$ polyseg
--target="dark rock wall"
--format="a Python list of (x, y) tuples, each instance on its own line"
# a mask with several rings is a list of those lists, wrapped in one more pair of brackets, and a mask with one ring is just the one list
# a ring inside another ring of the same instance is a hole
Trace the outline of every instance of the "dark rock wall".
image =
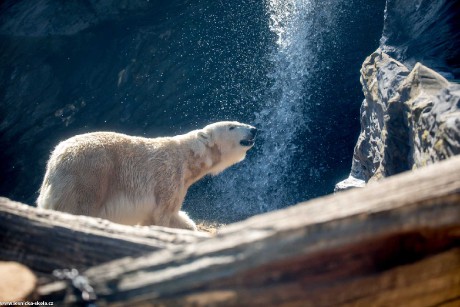
[(435, 70), (449, 78), (460, 78), (460, 0), (409, 0), (405, 1), (395, 0), (387, 0), (383, 33), (381, 41), (382, 50), (411, 69), (419, 62)]
[[(266, 107), (270, 93), (272, 65), (268, 58), (273, 51), (276, 37), (270, 30), (265, 1), (253, 0), (229, 1), (180, 0), (82, 1), (21, 0), (0, 2), (0, 149), (0, 195), (31, 204), (35, 201), (50, 151), (60, 141), (78, 133), (100, 130), (109, 130), (145, 136), (172, 135), (201, 127), (213, 121), (229, 119), (252, 123), (257, 112)], [(360, 90), (358, 71), (364, 57), (377, 47), (382, 28), (384, 0), (365, 1), (316, 1), (306, 2), (314, 13), (312, 36), (304, 37), (313, 47), (314, 61), (308, 63), (308, 70), (314, 74), (304, 88), (309, 90), (304, 96), (305, 126), (292, 140), (298, 148), (289, 169), (273, 169), (273, 172), (286, 172), (285, 180), (276, 184), (274, 189), (262, 191), (243, 186), (232, 187), (235, 196), (252, 193), (249, 198), (264, 194), (271, 200), (263, 210), (271, 210), (332, 192), (335, 183), (348, 172), (353, 146), (359, 131), (358, 125)], [(259, 207), (245, 210), (251, 205), (235, 201), (235, 209), (218, 197), (222, 191), (210, 191), (215, 178), (206, 178), (191, 189), (186, 201), (186, 208), (192, 216), (226, 221), (239, 219), (261, 212)], [(291, 197), (290, 202), (276, 201), (276, 189), (288, 189), (285, 193)], [(249, 158), (237, 171), (243, 176), (254, 164)], [(248, 155), (263, 161), (257, 145)], [(334, 14), (334, 22), (330, 24), (328, 14)], [(212, 202), (223, 203), (218, 209)], [(265, 133), (270, 133), (269, 122)]]
[(111, 1), (61, 2), (44, 1), (8, 1), (0, 5), (0, 85), (1, 181), (0, 194), (29, 203), (34, 201), (49, 153), (60, 140), (78, 133), (99, 130), (114, 130), (126, 133), (152, 136), (177, 134), (221, 119), (247, 120), (254, 111), (251, 104), (246, 104), (244, 98), (258, 90), (260, 81), (266, 74), (264, 67), (257, 65), (265, 55), (269, 36), (263, 11), (263, 3), (248, 1), (231, 4), (219, 1)]

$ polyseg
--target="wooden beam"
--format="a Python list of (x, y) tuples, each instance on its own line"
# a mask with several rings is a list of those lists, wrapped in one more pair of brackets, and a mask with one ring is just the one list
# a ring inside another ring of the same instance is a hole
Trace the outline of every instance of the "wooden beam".
[(26, 267), (24, 265), (14, 262), (8, 262), (0, 261), (0, 302), (23, 302), (27, 300), (33, 300), (36, 294), (37, 280), (36, 276)]
[[(214, 238), (184, 246), (179, 250), (161, 250), (135, 259), (125, 258), (88, 269), (84, 273), (92, 285), (101, 305), (142, 305), (157, 304), (190, 306), (221, 305), (225, 306), (262, 304), (266, 305), (309, 306), (351, 305), (364, 306), (370, 302), (390, 303), (402, 306), (426, 306), (460, 300), (460, 253), (458, 248), (460, 233), (460, 156), (419, 170), (389, 178), (361, 189), (348, 191), (304, 203), (282, 210), (254, 217), (227, 227)], [(41, 288), (40, 292), (46, 299), (61, 298), (66, 284), (58, 283)], [(436, 286), (439, 291), (431, 290)]]
[(37, 273), (51, 273), (54, 269), (71, 268), (83, 269), (125, 256), (137, 256), (153, 251), (199, 241), (209, 237), (208, 235), (196, 232), (159, 227), (133, 227), (112, 223), (108, 221), (84, 216), (77, 216), (50, 210), (40, 209), (11, 201), (6, 198), (0, 198), (0, 260), (11, 261), (17, 261), (27, 266)]
[[(318, 266), (307, 271), (297, 268), (301, 273), (294, 277), (285, 277), (256, 285), (237, 283), (224, 287), (220, 285), (207, 287), (184, 293), (177, 291), (177, 295), (171, 295), (151, 300), (155, 303), (164, 306), (210, 306), (214, 305), (223, 306), (309, 306), (313, 307), (332, 306), (410, 306), (418, 307), (427, 306), (440, 306), (444, 303), (451, 302), (460, 302), (460, 249), (456, 248), (440, 253), (409, 264), (393, 267), (383, 271), (370, 271), (341, 276), (341, 269), (347, 270), (348, 262), (335, 262), (335, 269), (338, 274), (326, 274), (322, 273), (325, 263), (315, 261)], [(133, 304), (144, 303), (141, 299)], [(304, 263), (308, 268), (308, 263)]]

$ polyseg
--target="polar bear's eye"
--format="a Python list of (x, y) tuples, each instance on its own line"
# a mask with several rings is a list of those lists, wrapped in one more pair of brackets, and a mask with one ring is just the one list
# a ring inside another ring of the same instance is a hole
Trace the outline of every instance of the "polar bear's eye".
[(231, 126), (230, 125), (229, 130), (231, 130), (235, 129), (235, 126)]

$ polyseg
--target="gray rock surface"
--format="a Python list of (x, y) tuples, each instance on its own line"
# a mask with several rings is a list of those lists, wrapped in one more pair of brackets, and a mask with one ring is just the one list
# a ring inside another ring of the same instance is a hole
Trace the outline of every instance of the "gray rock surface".
[(361, 73), (361, 81), (365, 97), (361, 109), (361, 131), (354, 152), (350, 177), (336, 185), (335, 191), (362, 186), (363, 181), (375, 180), (443, 160), (460, 152), (460, 118), (459, 103), (460, 87), (456, 83), (460, 77), (460, 0), (386, 0), (384, 24), (380, 48), (363, 62)]
[(367, 181), (371, 178), (379, 167), (382, 160), (384, 145), (382, 138), (382, 133), (385, 123), (385, 115), (388, 111), (389, 101), (396, 94), (395, 90), (409, 73), (408, 69), (403, 65), (383, 53), (375, 52), (366, 59), (362, 66), (360, 79), (363, 86), (363, 91), (365, 98), (361, 107), (361, 132), (356, 146), (354, 152), (353, 165), (351, 175), (360, 179)]
[(354, 188), (358, 188), (365, 187), (366, 183), (364, 180), (356, 178), (351, 175), (348, 178), (336, 184), (334, 191), (335, 192), (348, 190)]
[(404, 65), (378, 49), (364, 61), (361, 71), (361, 81), (365, 98), (361, 108), (361, 132), (355, 148), (350, 178), (336, 185), (336, 191), (363, 186), (362, 181), (368, 182), (434, 163), (460, 153), (460, 85), (450, 82), (438, 73), (418, 62), (411, 71)]

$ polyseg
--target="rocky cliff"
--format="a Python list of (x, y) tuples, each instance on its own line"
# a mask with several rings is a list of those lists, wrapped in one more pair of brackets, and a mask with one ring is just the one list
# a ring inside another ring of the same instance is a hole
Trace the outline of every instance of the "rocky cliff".
[(460, 153), (460, 86), (457, 82), (459, 71), (459, 1), (414, 1), (400, 2), (387, 0), (384, 29), (380, 47), (365, 60), (361, 69), (361, 82), (365, 98), (361, 107), (361, 132), (355, 147), (350, 177), (336, 185), (336, 191), (354, 187), (362, 187), (366, 182), (386, 177), (434, 163)]

